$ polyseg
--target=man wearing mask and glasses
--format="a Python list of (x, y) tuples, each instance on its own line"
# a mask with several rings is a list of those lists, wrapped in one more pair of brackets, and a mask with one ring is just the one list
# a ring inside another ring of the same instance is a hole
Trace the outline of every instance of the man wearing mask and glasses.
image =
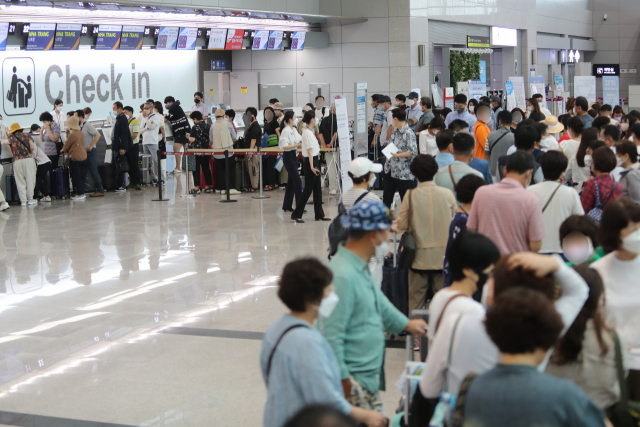
[(467, 96), (463, 94), (457, 94), (454, 98), (454, 104), (455, 110), (448, 114), (445, 121), (445, 125), (448, 127), (450, 123), (456, 120), (460, 119), (466, 122), (469, 126), (469, 132), (473, 133), (474, 126), (477, 119), (474, 115), (470, 114), (467, 110)]
[(205, 103), (203, 101), (204, 97), (202, 93), (203, 92), (195, 92), (194, 95), (194, 104), (191, 108), (191, 112), (198, 111), (202, 114), (204, 122), (205, 121), (206, 121), (209, 115), (209, 109)]
[(418, 93), (414, 92), (410, 92), (407, 98), (406, 105), (409, 107), (406, 109), (407, 115), (407, 121), (410, 127), (416, 124), (423, 114), (423, 112), (420, 103), (418, 102), (419, 98)]

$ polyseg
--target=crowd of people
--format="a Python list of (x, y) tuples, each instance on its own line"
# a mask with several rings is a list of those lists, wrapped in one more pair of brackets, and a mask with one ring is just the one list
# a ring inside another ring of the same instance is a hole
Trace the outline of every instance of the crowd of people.
[[(379, 157), (353, 159), (348, 172), (355, 186), (343, 194), (340, 222), (349, 235), (332, 256), (328, 268), (313, 258), (294, 260), (284, 268), (277, 294), (291, 312), (271, 325), (262, 344), (261, 365), (268, 393), (264, 426), (294, 425), (310, 413), (330, 417), (347, 416), (357, 423), (373, 426), (387, 426), (379, 393), (384, 389), (384, 334), (427, 335), (429, 345), (423, 373), (411, 401), (410, 425), (436, 425), (487, 426), (491, 425), (614, 426), (637, 425), (640, 405), (640, 291), (634, 279), (640, 274), (640, 212), (638, 158), (640, 142), (640, 113), (597, 103), (590, 105), (581, 97), (567, 101), (567, 113), (557, 118), (546, 109), (540, 95), (528, 99), (527, 110), (502, 110), (499, 97), (470, 102), (461, 93), (454, 98), (456, 111), (432, 111), (431, 99), (423, 97), (417, 112), (417, 93), (397, 96), (393, 109), (389, 96), (374, 95), (371, 148), (377, 152), (392, 142), (398, 150), (386, 162)], [(391, 232), (410, 234), (416, 242), (408, 272), (408, 313), (401, 312), (394, 298), (384, 293), (371, 260), (390, 255)], [(429, 323), (410, 316), (412, 309), (429, 308)], [(370, 191), (379, 178), (384, 181), (382, 199)], [(394, 193), (400, 193), (401, 207), (392, 213)]]

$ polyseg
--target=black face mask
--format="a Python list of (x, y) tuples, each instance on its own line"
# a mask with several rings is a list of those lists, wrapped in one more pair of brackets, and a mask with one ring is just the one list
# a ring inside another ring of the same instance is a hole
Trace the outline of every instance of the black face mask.
[(200, 99), (196, 98), (194, 98), (194, 102), (195, 104), (199, 104), (201, 101)]

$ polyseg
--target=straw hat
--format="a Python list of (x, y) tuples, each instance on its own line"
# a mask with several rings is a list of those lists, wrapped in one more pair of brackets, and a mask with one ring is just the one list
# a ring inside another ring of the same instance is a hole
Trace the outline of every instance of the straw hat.
[(22, 128), (18, 123), (14, 123), (10, 125), (10, 134), (12, 134), (19, 130), (22, 130)]
[(563, 131), (564, 127), (562, 123), (559, 123), (558, 119), (556, 116), (550, 115), (545, 118), (543, 122), (548, 126), (548, 133), (555, 134)]
[(77, 116), (73, 116), (68, 119), (68, 120), (64, 122), (65, 126), (73, 130), (80, 130), (79, 121), (78, 117)]

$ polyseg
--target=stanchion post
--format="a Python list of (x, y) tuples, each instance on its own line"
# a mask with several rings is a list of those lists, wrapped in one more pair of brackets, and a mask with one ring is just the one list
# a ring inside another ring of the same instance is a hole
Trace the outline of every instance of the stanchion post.
[(261, 153), (260, 154), (260, 149), (258, 146), (259, 164), (259, 188), (260, 192), (259, 195), (252, 196), (252, 198), (257, 199), (266, 199), (272, 197), (269, 195), (263, 195), (263, 157)]
[(158, 198), (156, 199), (152, 199), (152, 201), (169, 201), (169, 199), (167, 199), (163, 198), (162, 179), (161, 155), (161, 151), (157, 149), (157, 156), (158, 162), (157, 160), (158, 182)]
[[(229, 154), (228, 150), (225, 150), (224, 153), (225, 159), (224, 157), (225, 165), (225, 183), (226, 195), (226, 199), (220, 200), (221, 203), (228, 203), (237, 202), (237, 200), (234, 200), (230, 199), (229, 175), (229, 158), (228, 154)], [(235, 174), (235, 169), (234, 172)]]
[[(189, 190), (189, 182), (190, 184), (189, 175), (189, 168), (188, 157), (184, 157), (185, 161), (186, 171), (185, 170), (186, 176), (186, 181), (185, 179), (186, 185), (185, 194), (180, 197), (192, 198), (196, 198), (196, 194), (191, 194)], [(183, 151), (183, 156), (186, 156), (187, 154), (188, 149), (185, 149), (184, 153)], [(178, 166), (181, 167), (181, 165)]]

